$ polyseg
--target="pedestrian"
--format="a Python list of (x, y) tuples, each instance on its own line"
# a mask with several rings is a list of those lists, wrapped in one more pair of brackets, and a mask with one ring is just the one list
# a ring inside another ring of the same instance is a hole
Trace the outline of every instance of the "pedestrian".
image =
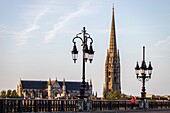
[(132, 110), (135, 105), (136, 100), (135, 97), (132, 97), (131, 102), (131, 108)]

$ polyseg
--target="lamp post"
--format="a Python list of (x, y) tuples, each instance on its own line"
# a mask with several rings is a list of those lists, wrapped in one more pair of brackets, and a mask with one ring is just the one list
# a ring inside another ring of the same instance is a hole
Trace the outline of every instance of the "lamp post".
[[(143, 45), (143, 60), (140, 68), (138, 62), (137, 63), (135, 68), (136, 76), (137, 74), (137, 79), (140, 81), (142, 81), (142, 86), (141, 99), (141, 103), (143, 107), (143, 109), (146, 109), (146, 93), (145, 82), (149, 80), (150, 79), (151, 79), (152, 70), (153, 70), (152, 66), (151, 65), (151, 61), (149, 62), (149, 66), (148, 67), (146, 66), (145, 57), (145, 48)], [(140, 71), (141, 75), (139, 75), (139, 71)], [(147, 76), (147, 72), (148, 70), (148, 74)]]
[[(74, 61), (75, 64), (78, 57), (78, 51), (76, 45), (75, 39), (80, 39), (82, 43), (81, 45), (83, 49), (82, 50), (83, 54), (83, 58), (82, 61), (83, 59), (82, 70), (82, 80), (80, 92), (80, 99), (81, 99), (85, 100), (83, 99), (88, 97), (86, 96), (85, 95), (85, 90), (86, 86), (85, 79), (85, 61), (86, 63), (89, 58), (90, 63), (92, 62), (94, 54), (93, 48), (92, 46), (93, 40), (87, 32), (86, 31), (84, 26), (82, 32), (77, 34), (73, 39), (72, 41), (74, 44), (72, 52), (71, 50), (72, 54), (72, 57)], [(88, 50), (88, 48), (88, 41), (90, 41), (90, 45)], [(81, 35), (82, 35), (82, 37), (78, 36)]]

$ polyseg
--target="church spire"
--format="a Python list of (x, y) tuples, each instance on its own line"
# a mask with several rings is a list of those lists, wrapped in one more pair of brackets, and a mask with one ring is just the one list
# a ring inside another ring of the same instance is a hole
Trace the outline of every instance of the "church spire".
[(115, 19), (114, 14), (114, 6), (112, 9), (112, 19), (110, 35), (110, 47), (108, 51), (107, 52), (106, 60), (105, 65), (105, 84), (103, 90), (104, 90), (103, 93), (103, 97), (106, 98), (106, 96), (110, 91), (114, 91), (117, 90), (121, 95), (120, 73), (120, 60), (119, 51), (117, 50), (116, 37)]
[(112, 53), (113, 56), (116, 52), (117, 54), (117, 47), (116, 42), (116, 38), (115, 25), (114, 11), (114, 7), (113, 5), (112, 12), (112, 21), (110, 35), (110, 51), (109, 49), (110, 53)]

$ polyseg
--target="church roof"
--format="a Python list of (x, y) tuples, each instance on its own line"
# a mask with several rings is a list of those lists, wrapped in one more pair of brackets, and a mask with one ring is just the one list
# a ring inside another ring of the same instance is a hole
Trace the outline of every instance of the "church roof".
[(43, 89), (41, 90), (46, 89), (47, 85), (48, 82), (46, 81), (37, 81), (25, 80), (21, 80), (22, 88), (25, 89)]
[[(81, 82), (65, 82), (66, 88), (68, 90), (79, 90), (81, 87)], [(59, 84), (62, 88), (63, 82), (62, 81), (58, 81)], [(88, 82), (86, 82), (86, 86), (88, 87)]]
[[(21, 80), (22, 88), (25, 89), (42, 89), (42, 90), (46, 89), (48, 85), (48, 81), (37, 81), (25, 80)], [(69, 90), (79, 90), (81, 87), (81, 82), (66, 82), (65, 80), (66, 89)], [(63, 81), (58, 81), (59, 84), (62, 89)], [(88, 89), (88, 82), (86, 82), (86, 85)]]

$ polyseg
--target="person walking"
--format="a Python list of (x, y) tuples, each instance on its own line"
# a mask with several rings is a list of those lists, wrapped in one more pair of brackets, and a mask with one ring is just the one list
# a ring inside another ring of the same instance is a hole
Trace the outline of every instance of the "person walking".
[(132, 110), (135, 105), (136, 100), (135, 97), (132, 97), (131, 102), (131, 108)]

